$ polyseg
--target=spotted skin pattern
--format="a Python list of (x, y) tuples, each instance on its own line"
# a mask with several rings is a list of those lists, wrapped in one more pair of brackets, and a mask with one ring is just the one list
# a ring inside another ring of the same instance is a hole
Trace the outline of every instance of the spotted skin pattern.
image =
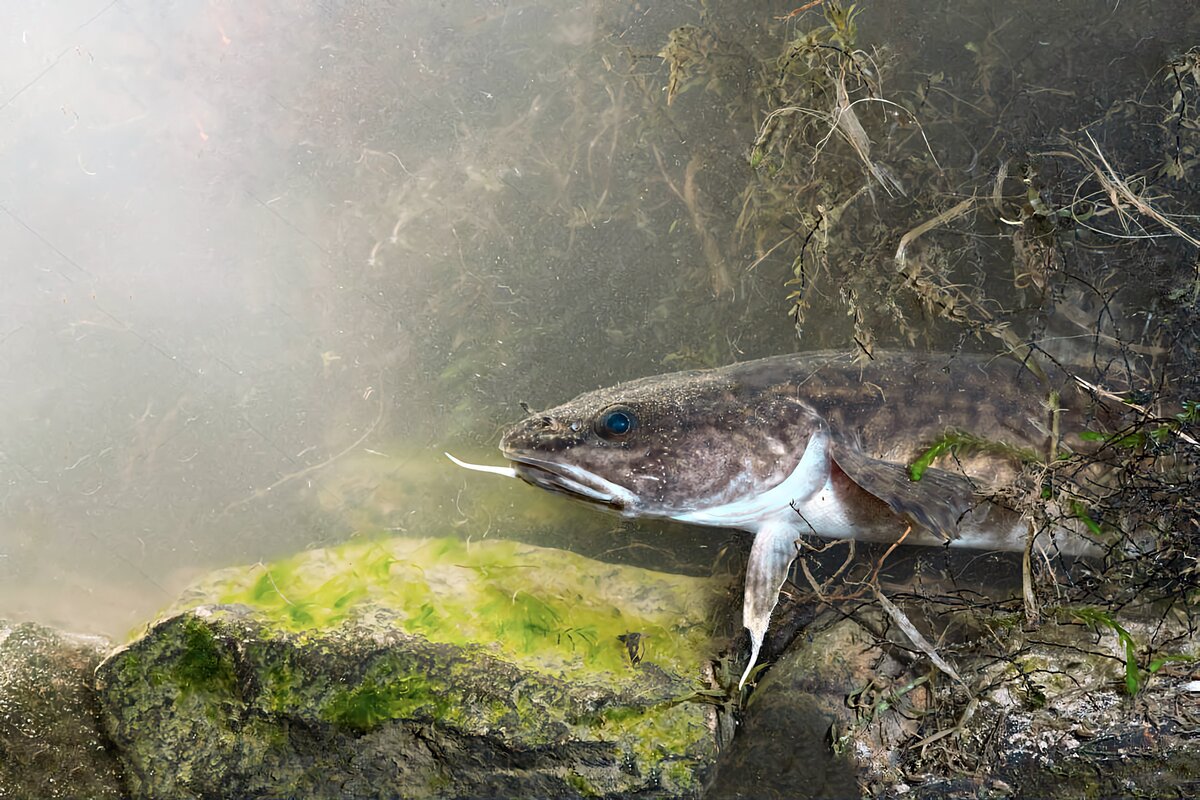
[[(682, 372), (635, 380), (591, 392), (518, 422), (503, 435), (500, 448), (522, 480), (628, 517), (648, 517), (745, 530), (754, 534), (742, 616), (751, 636), (753, 666), (801, 534), (893, 543), (911, 528), (904, 542), (1006, 550), (1024, 550), (1029, 528), (1016, 513), (986, 501), (982, 494), (1016, 474), (1016, 460), (991, 449), (944, 458), (913, 482), (907, 466), (949, 431), (966, 431), (975, 437), (1044, 456), (1051, 451), (1050, 389), (1061, 392), (1059, 430), (1084, 430), (1089, 404), (1062, 375), (1040, 376), (1009, 357), (882, 352), (863, 365), (842, 354), (823, 352), (772, 357), (711, 370)], [(1039, 545), (1070, 554), (1098, 554), (1100, 547), (1072, 529), (1050, 532)], [(1054, 443), (1057, 448), (1084, 444), (1076, 440)]]

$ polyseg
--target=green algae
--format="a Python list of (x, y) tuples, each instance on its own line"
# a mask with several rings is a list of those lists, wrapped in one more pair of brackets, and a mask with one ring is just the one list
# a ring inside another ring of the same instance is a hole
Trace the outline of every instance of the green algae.
[(709, 736), (708, 726), (704, 716), (695, 714), (693, 705), (685, 702), (667, 702), (651, 708), (618, 707), (606, 710), (595, 726), (595, 735), (614, 742), (637, 763), (652, 766), (655, 779), (661, 787), (680, 792), (687, 792), (697, 789), (694, 759), (700, 755), (698, 744)]
[(175, 679), (183, 691), (203, 691), (219, 694), (232, 694), (235, 684), (232, 660), (218, 645), (211, 630), (199, 620), (190, 617), (185, 620), (182, 634), (183, 648), (174, 663), (173, 670)]
[(263, 681), (263, 703), (266, 709), (274, 713), (284, 712), (291, 709), (295, 705), (298, 694), (303, 687), (303, 678), (296, 670), (281, 663), (275, 663), (266, 668)]
[(570, 773), (565, 776), (566, 783), (584, 797), (595, 797), (603, 795), (587, 778), (577, 773)]
[(425, 716), (435, 719), (444, 716), (451, 703), (446, 695), (435, 690), (434, 686), (419, 675), (410, 674), (402, 677), (389, 679), (379, 675), (370, 676), (354, 687), (333, 694), (321, 710), (321, 716), (326, 720), (359, 730), (369, 730), (384, 722), (395, 719)]
[[(620, 568), (563, 553), (563, 563), (548, 571), (538, 563), (540, 549), (505, 540), (470, 544), (455, 538), (420, 540), (395, 538), (375, 541), (361, 541), (245, 569), (223, 571), (190, 596), (221, 605), (246, 605), (268, 624), (290, 633), (331, 629), (380, 608), (396, 615), (396, 627), (434, 641), (461, 646), (482, 642), (513, 663), (538, 666), (565, 676), (629, 675), (634, 668), (623, 638), (636, 633), (653, 663), (675, 671), (694, 671), (696, 651), (710, 636), (706, 626), (678, 621), (704, 619), (702, 611), (715, 597), (690, 597), (675, 590), (695, 579), (656, 573), (658, 587), (638, 585)], [(668, 590), (666, 596), (684, 598), (677, 606), (654, 609), (640, 607), (636, 598), (653, 596), (659, 588)]]

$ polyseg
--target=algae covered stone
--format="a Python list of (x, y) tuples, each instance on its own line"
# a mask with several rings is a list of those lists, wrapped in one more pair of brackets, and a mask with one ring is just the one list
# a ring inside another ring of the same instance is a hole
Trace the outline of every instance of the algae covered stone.
[(97, 672), (106, 725), (121, 754), (135, 796), (160, 798), (210, 796), (392, 797), (696, 795), (716, 751), (711, 707), (695, 700), (703, 665), (712, 655), (711, 613), (728, 595), (724, 583), (597, 562), (574, 554), (503, 541), (393, 539), (309, 552), (273, 564), (221, 571), (191, 589), (170, 616), (108, 659)]

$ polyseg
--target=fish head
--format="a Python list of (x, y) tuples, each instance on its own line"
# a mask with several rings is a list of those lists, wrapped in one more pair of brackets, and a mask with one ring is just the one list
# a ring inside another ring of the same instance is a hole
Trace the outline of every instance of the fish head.
[(499, 446), (519, 477), (531, 484), (630, 517), (688, 518), (689, 514), (750, 499), (783, 482), (796, 468), (810, 439), (824, 427), (820, 415), (785, 386), (764, 380), (734, 379), (719, 371), (694, 371), (642, 379), (587, 393), (562, 405), (528, 416), (505, 432)]

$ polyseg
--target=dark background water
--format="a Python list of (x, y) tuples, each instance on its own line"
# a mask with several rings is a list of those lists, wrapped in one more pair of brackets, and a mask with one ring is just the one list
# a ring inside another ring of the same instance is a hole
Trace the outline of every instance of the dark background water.
[[(703, 569), (727, 537), (657, 527), (644, 536), (589, 514), (571, 516), (529, 490), (453, 470), (441, 450), (484, 460), (522, 400), (541, 407), (619, 379), (806, 348), (853, 347), (855, 329), (836, 273), (812, 285), (801, 337), (788, 315), (794, 251), (769, 248), (799, 229), (799, 213), (739, 228), (756, 174), (750, 148), (773, 99), (755, 90), (754, 64), (772, 64), (792, 36), (823, 25), (819, 8), (782, 21), (797, 3), (328, 2), (200, 0), (8, 0), (0, 10), (0, 585), (0, 615), (119, 636), (157, 612), (197, 572), (379, 532), (522, 536), (540, 526), (545, 541)], [(1102, 119), (1103, 143), (1139, 170), (1163, 158), (1164, 132), (1139, 120), (1136, 108), (1164, 102), (1164, 64), (1196, 43), (1200, 12), (1192, 2), (862, 3), (856, 42), (887, 64), (885, 93), (916, 110), (939, 163), (987, 192), (1003, 158), (1030, 149), (1058, 147), (1059, 137)], [(1000, 223), (983, 219), (947, 271), (1010, 300), (1013, 257)], [(668, 68), (658, 54), (682, 24), (717, 32), (712, 68), (667, 101)], [(901, 298), (906, 326), (866, 315), (882, 345), (960, 347), (966, 336)], [(1115, 278), (1125, 325), (1157, 325), (1155, 298), (1171, 288), (1172, 270), (1151, 263)], [(910, 176), (924, 148), (903, 114), (876, 153)], [(1012, 318), (1024, 337), (1057, 330), (1040, 308)], [(853, 158), (833, 163), (852, 182), (865, 183)], [(862, 240), (896, 246), (896, 237), (862, 229)], [(884, 222), (892, 212), (872, 191), (870, 208)]]

